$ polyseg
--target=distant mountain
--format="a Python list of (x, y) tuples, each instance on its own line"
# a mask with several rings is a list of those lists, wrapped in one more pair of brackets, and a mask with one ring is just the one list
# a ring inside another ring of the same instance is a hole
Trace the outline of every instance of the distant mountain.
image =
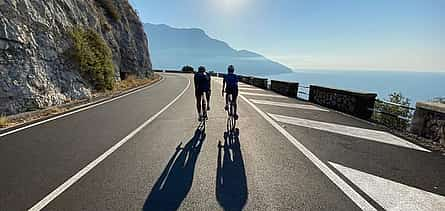
[(225, 42), (211, 38), (201, 29), (192, 28), (188, 29), (184, 29), (174, 28), (164, 24), (155, 24), (145, 23), (144, 28), (149, 40), (150, 51), (153, 68), (174, 69), (179, 69), (185, 65), (192, 65), (195, 69), (202, 64), (208, 69), (220, 72), (225, 72), (228, 65), (232, 64), (236, 67), (236, 72), (240, 74), (255, 75), (261, 75), (276, 74), (290, 72), (291, 69), (279, 63), (270, 60), (259, 54), (245, 50), (236, 50), (232, 48)]

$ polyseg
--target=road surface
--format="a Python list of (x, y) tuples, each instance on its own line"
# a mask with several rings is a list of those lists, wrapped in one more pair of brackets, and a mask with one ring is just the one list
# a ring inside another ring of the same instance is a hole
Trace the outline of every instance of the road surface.
[(198, 123), (191, 74), (163, 74), (164, 80), (152, 86), (112, 101), (66, 116), (12, 133), (0, 136), (0, 210), (243, 210), (445, 210), (445, 159), (441, 156), (390, 134), (371, 124), (337, 112), (302, 101), (285, 97), (247, 85), (240, 85), (239, 116), (236, 133), (229, 135), (225, 132), (227, 116), (223, 109), (224, 101), (221, 95), (221, 79), (213, 78), (212, 86), (211, 110), (205, 128)]

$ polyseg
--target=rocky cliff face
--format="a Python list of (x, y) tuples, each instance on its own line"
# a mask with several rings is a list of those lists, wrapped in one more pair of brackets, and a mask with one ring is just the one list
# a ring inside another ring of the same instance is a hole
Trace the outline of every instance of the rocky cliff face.
[[(60, 104), (70, 100), (91, 97), (91, 85), (79, 75), (79, 68), (70, 56), (73, 48), (73, 42), (70, 33), (74, 27), (87, 27), (92, 29), (102, 36), (112, 51), (112, 54), (116, 80), (119, 80), (120, 73), (129, 72), (144, 76), (151, 68), (146, 35), (137, 15), (126, 0), (4, 0), (0, 0), (0, 114), (13, 114), (39, 108)], [(112, 8), (107, 7), (107, 4), (112, 4)]]

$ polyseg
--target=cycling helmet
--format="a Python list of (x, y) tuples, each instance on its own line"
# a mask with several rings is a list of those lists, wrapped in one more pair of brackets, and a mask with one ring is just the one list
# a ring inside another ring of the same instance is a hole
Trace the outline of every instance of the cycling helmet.
[(229, 65), (228, 68), (228, 72), (232, 73), (236, 70), (235, 69), (233, 65)]
[(198, 72), (205, 72), (206, 70), (204, 66), (200, 66), (198, 69)]

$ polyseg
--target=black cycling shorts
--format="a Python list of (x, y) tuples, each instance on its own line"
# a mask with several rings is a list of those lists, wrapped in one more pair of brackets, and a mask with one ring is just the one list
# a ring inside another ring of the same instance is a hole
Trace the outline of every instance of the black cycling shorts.
[(206, 93), (210, 94), (210, 90), (201, 90), (197, 89), (196, 91), (195, 89), (195, 97), (200, 97), (205, 93)]
[(238, 88), (236, 87), (226, 87), (226, 90), (225, 90), (227, 94), (232, 94), (232, 96), (235, 100), (238, 95)]

